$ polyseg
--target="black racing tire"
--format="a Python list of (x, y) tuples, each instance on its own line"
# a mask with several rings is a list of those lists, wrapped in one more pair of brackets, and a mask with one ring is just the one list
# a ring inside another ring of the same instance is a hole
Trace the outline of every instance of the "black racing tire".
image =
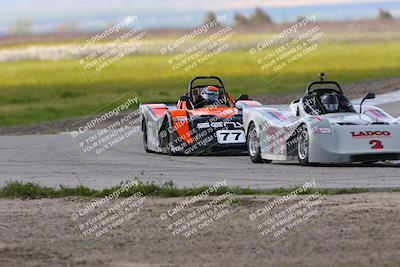
[(148, 153), (153, 153), (153, 152), (151, 149), (150, 151), (148, 147), (147, 130), (147, 125), (145, 119), (143, 119), (143, 140), (144, 150)]
[(309, 160), (309, 137), (308, 130), (306, 126), (304, 126), (300, 132), (298, 136), (298, 147), (297, 151), (298, 156), (298, 160), (301, 166), (306, 166), (310, 165)]
[(250, 158), (253, 163), (270, 163), (273, 161), (269, 160), (262, 159), (261, 154), (259, 138), (257, 136), (256, 128), (254, 122), (250, 124), (247, 136), (247, 145), (248, 153)]

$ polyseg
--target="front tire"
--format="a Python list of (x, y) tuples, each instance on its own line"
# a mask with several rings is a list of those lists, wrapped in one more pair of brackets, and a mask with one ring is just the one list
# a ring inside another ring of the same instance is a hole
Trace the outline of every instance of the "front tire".
[(249, 128), (247, 139), (248, 153), (252, 162), (255, 163), (271, 163), (271, 161), (262, 159), (261, 154), (260, 144), (255, 125), (256, 124), (252, 123)]
[(298, 150), (297, 148), (298, 154), (298, 160), (301, 165), (305, 166), (309, 165), (309, 138), (308, 129), (304, 126), (298, 137)]
[(147, 128), (146, 122), (144, 118), (143, 121), (143, 141), (144, 149), (147, 153), (151, 153), (154, 151), (149, 150), (148, 145)]

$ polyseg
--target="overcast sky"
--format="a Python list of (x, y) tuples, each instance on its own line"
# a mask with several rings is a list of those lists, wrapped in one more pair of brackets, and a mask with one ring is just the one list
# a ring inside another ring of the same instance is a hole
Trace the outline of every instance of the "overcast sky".
[(217, 0), (193, 0), (189, 1), (185, 0), (147, 0), (145, 1), (125, 0), (47, 0), (0, 0), (0, 6), (2, 10), (10, 10), (31, 11), (42, 10), (67, 9), (97, 8), (95, 9), (103, 8), (131, 6), (135, 6), (139, 9), (158, 10), (176, 8), (180, 10), (213, 10), (231, 8), (247, 8), (256, 6), (265, 7), (285, 7), (310, 5), (333, 4), (369, 3), (380, 2), (399, 2), (399, 0), (386, 0), (382, 1), (376, 0)]
[(129, 15), (137, 14), (145, 27), (157, 27), (161, 26), (174, 27), (179, 26), (188, 27), (196, 25), (202, 22), (205, 11), (213, 10), (220, 13), (225, 13), (232, 18), (234, 12), (239, 11), (245, 14), (256, 6), (264, 8), (276, 22), (295, 20), (298, 16), (307, 15), (307, 13), (316, 13), (320, 19), (334, 20), (339, 19), (349, 19), (370, 18), (376, 15), (378, 7), (387, 8), (395, 15), (400, 15), (400, 1), (390, 0), (271, 0), (162, 0), (147, 0), (143, 1), (127, 0), (0, 0), (0, 32), (3, 32), (18, 19), (26, 19), (32, 22), (36, 31), (49, 31), (56, 25), (73, 21), (77, 23), (83, 28), (101, 28), (108, 24), (113, 23)]

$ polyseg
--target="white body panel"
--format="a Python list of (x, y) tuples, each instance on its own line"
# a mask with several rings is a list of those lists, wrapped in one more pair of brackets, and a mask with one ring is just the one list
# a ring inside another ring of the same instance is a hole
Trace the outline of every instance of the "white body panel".
[[(400, 155), (400, 126), (399, 121), (377, 107), (364, 105), (362, 114), (352, 112), (327, 114), (323, 115), (313, 116), (306, 113), (299, 102), (287, 106), (270, 106), (246, 107), (243, 111), (243, 118), (244, 128), (247, 135), (250, 124), (255, 124), (260, 144), (261, 158), (268, 160), (288, 160), (297, 158), (297, 142), (298, 130), (303, 124), (307, 127), (309, 138), (309, 163), (347, 163), (380, 159), (384, 160), (386, 157)], [(359, 110), (359, 107), (355, 106), (355, 110)]]

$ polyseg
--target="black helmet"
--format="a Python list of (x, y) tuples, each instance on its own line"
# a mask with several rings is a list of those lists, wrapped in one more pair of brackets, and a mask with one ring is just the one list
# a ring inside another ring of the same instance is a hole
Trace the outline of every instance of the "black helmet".
[(339, 102), (338, 97), (334, 94), (325, 94), (321, 96), (321, 101), (325, 108), (328, 113), (335, 112), (337, 112), (339, 108)]

